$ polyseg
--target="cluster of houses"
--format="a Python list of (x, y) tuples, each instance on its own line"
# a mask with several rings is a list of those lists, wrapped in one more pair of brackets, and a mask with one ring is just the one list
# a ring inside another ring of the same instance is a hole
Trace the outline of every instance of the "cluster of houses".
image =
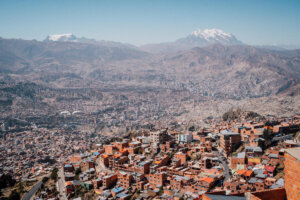
[(95, 148), (97, 142), (107, 140), (111, 137), (99, 135), (99, 137), (88, 140), (86, 139), (88, 136), (78, 132), (72, 131), (67, 131), (63, 129), (55, 128), (51, 129), (34, 127), (29, 130), (16, 133), (6, 133), (0, 140), (0, 172), (6, 174), (11, 174), (16, 181), (24, 181), (38, 178), (46, 174), (50, 173), (52, 169), (62, 162), (68, 157), (74, 154), (74, 152), (81, 152)]
[[(83, 188), (94, 193), (96, 199), (115, 199), (126, 200), (131, 198), (138, 199), (227, 199), (267, 199), (268, 195), (278, 193), (276, 199), (287, 199), (287, 192), (285, 186), (287, 180), (283, 172), (286, 160), (287, 152), (292, 152), (293, 158), (298, 159), (297, 150), (300, 145), (297, 139), (297, 131), (299, 131), (300, 117), (296, 115), (294, 118), (281, 120), (275, 125), (268, 125), (263, 121), (223, 122), (217, 123), (209, 129), (203, 129), (197, 132), (181, 132), (165, 129), (150, 132), (150, 134), (112, 142), (106, 145), (100, 145), (94, 150), (84, 154), (76, 154), (67, 159), (63, 167), (65, 186), (64, 190), (67, 196), (73, 193), (79, 188)], [(295, 162), (299, 170), (298, 177), (300, 173), (299, 163)], [(286, 137), (290, 134), (294, 137)], [(288, 195), (289, 199), (294, 198)]]

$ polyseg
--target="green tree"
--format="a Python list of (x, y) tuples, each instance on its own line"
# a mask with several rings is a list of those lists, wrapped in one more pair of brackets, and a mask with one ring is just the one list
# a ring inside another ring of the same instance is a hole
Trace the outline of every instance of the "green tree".
[(79, 176), (82, 171), (80, 166), (79, 169), (78, 167), (75, 171), (75, 179), (78, 180), (79, 180)]
[(45, 183), (47, 182), (49, 178), (47, 177), (43, 177), (42, 182)]
[(18, 189), (19, 193), (23, 193), (24, 191), (24, 187), (22, 182), (21, 181), (18, 185)]
[(258, 117), (260, 117), (262, 116), (257, 113), (252, 111), (251, 111), (247, 113), (246, 118), (246, 119), (250, 119)]
[(0, 188), (12, 187), (13, 186), (17, 183), (16, 182), (10, 174), (3, 174), (0, 180)]
[(238, 115), (236, 111), (235, 111), (231, 108), (230, 110), (224, 113), (222, 117), (223, 121), (226, 121), (233, 120), (239, 117), (238, 116)]
[(51, 173), (50, 178), (55, 181), (57, 181), (58, 176), (57, 171), (58, 173), (58, 169), (56, 168), (55, 167)]
[(191, 128), (190, 126), (188, 130), (191, 131), (195, 131), (195, 126), (191, 126)]
[(75, 172), (75, 175), (78, 175), (82, 172), (81, 167), (78, 167)]
[(268, 129), (264, 129), (263, 134), (263, 138), (268, 141), (272, 139), (272, 132)]
[(15, 190), (13, 190), (10, 194), (8, 198), (8, 200), (20, 200), (20, 194)]
[(162, 185), (159, 189), (159, 195), (162, 195), (163, 193), (163, 187)]

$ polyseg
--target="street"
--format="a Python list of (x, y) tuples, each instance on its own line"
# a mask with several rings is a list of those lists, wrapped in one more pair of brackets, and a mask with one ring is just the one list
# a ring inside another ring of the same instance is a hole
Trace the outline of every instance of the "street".
[(224, 170), (224, 177), (225, 177), (224, 181), (225, 181), (231, 178), (229, 171), (230, 170), (226, 162), (226, 160), (223, 160), (221, 155), (220, 155), (219, 151), (213, 151), (217, 156), (221, 162), (223, 166)]
[(28, 200), (32, 199), (35, 194), (40, 188), (42, 184), (42, 181), (44, 177), (50, 177), (48, 176), (50, 175), (47, 174), (43, 175), (41, 178), (40, 176), (40, 181), (39, 181), (33, 186), (31, 188), (23, 197), (22, 200)]
[(65, 191), (65, 186), (64, 175), (63, 168), (61, 167), (58, 172), (58, 180), (56, 184), (57, 184), (57, 189), (59, 193), (59, 199), (66, 200), (67, 200), (66, 194)]
[(38, 191), (42, 184), (42, 180), (41, 180), (33, 186), (23, 197), (22, 200), (30, 200), (37, 191)]

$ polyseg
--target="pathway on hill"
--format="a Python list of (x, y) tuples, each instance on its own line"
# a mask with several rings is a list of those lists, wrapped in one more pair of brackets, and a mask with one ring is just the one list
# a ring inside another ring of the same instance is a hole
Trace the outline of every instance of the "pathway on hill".
[(221, 154), (220, 155), (219, 151), (214, 151), (214, 152), (217, 156), (221, 162), (223, 166), (224, 170), (224, 178), (225, 176), (224, 182), (229, 179), (230, 179), (231, 175), (230, 177), (229, 169), (230, 170), (226, 162), (226, 160), (223, 160)]

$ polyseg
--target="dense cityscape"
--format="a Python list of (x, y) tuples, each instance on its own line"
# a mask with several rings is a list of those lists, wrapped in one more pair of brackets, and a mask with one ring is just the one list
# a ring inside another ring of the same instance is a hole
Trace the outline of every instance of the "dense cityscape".
[(213, 1), (209, 0), (147, 0), (42, 0), (0, 0), (0, 200), (300, 200), (300, 0), (242, 0)]
[[(237, 118), (232, 116), (235, 111), (229, 111), (223, 115), (223, 119), (218, 122), (212, 122), (210, 128), (202, 128), (197, 130), (193, 126), (186, 131), (178, 130), (172, 126), (156, 130), (144, 130), (140, 132), (131, 132), (120, 137), (112, 137), (79, 133), (62, 129), (49, 129), (32, 126), (26, 131), (13, 135), (8, 131), (1, 140), (1, 155), (6, 158), (1, 160), (1, 178), (4, 179), (9, 173), (15, 182), (11, 188), (2, 191), (6, 196), (14, 191), (20, 195), (24, 195), (34, 189), (31, 199), (160, 199), (220, 199), (226, 197), (233, 199), (263, 199), (276, 193), (277, 199), (299, 199), (299, 186), (294, 186), (300, 180), (296, 178), (300, 175), (299, 167), (300, 135), (300, 116), (296, 115), (290, 118), (283, 118), (272, 116), (261, 117), (252, 112), (244, 112)], [(40, 187), (25, 188), (31, 182), (35, 185), (40, 183)], [(20, 183), (23, 183), (21, 192), (20, 190)]]

